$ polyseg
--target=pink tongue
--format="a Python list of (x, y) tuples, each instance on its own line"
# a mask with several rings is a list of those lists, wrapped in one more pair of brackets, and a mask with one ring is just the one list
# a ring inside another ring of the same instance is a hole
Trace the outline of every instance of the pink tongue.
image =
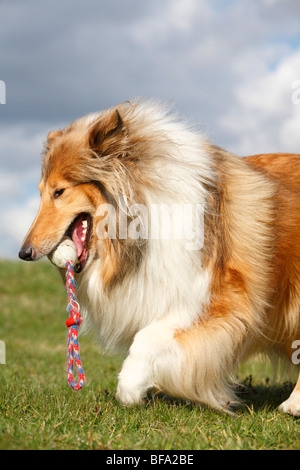
[(72, 239), (76, 247), (77, 253), (77, 254), (78, 259), (81, 255), (83, 251), (83, 243), (81, 239), (82, 235), (82, 230), (81, 221), (79, 221), (77, 225), (75, 227), (72, 234)]

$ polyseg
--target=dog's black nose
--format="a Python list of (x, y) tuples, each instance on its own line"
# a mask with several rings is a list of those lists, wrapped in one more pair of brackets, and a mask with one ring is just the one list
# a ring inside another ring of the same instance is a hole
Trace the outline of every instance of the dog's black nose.
[(26, 261), (32, 261), (34, 258), (34, 251), (32, 247), (22, 247), (20, 251), (19, 252), (19, 258)]

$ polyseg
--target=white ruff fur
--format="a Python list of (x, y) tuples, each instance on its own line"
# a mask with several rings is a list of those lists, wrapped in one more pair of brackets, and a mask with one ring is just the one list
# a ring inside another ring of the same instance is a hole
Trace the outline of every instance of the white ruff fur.
[[(146, 252), (138, 269), (128, 275), (111, 289), (105, 292), (100, 279), (101, 259), (89, 263), (79, 279), (78, 296), (82, 307), (85, 329), (93, 331), (105, 349), (115, 351), (127, 351), (130, 347), (130, 353), (121, 372), (117, 396), (121, 402), (128, 404), (140, 402), (148, 388), (159, 385), (159, 374), (155, 372), (155, 357), (161, 362), (165, 356), (167, 362), (161, 367), (161, 371), (181, 367), (180, 360), (177, 365), (171, 363), (179, 353), (179, 349), (174, 338), (175, 330), (188, 328), (201, 317), (201, 308), (209, 301), (210, 291), (210, 276), (207, 270), (201, 268), (201, 250), (187, 250), (186, 243), (191, 241), (183, 238), (179, 240), (148, 240)], [(206, 193), (203, 184), (214, 179), (206, 153), (204, 140), (185, 126), (176, 122), (159, 108), (148, 103), (138, 106), (136, 115), (131, 115), (131, 123), (143, 119), (142, 128), (145, 137), (158, 134), (146, 172), (149, 184), (143, 195), (150, 213), (151, 204), (202, 204), (205, 211)]]

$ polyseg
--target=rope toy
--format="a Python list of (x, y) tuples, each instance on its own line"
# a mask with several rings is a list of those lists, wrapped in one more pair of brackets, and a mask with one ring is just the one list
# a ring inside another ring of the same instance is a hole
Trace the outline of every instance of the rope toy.
[[(69, 313), (69, 317), (66, 322), (66, 325), (68, 329), (68, 352), (67, 375), (67, 380), (71, 388), (75, 390), (81, 390), (85, 383), (85, 376), (79, 352), (78, 331), (80, 325), (82, 321), (79, 304), (76, 295), (76, 288), (77, 286), (74, 274), (74, 266), (78, 261), (76, 248), (72, 240), (66, 238), (49, 256), (50, 261), (58, 267), (61, 268), (66, 268), (66, 282), (65, 286), (68, 294), (68, 303), (67, 310)], [(78, 381), (74, 382), (74, 363), (77, 369)]]

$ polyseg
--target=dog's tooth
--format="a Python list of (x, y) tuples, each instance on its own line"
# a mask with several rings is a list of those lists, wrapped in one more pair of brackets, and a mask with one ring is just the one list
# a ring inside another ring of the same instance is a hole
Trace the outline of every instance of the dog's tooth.
[(84, 242), (86, 238), (86, 236), (87, 228), (84, 228), (82, 232), (81, 242), (82, 240)]
[(82, 222), (82, 226), (85, 228), (87, 228), (87, 220), (83, 220)]

